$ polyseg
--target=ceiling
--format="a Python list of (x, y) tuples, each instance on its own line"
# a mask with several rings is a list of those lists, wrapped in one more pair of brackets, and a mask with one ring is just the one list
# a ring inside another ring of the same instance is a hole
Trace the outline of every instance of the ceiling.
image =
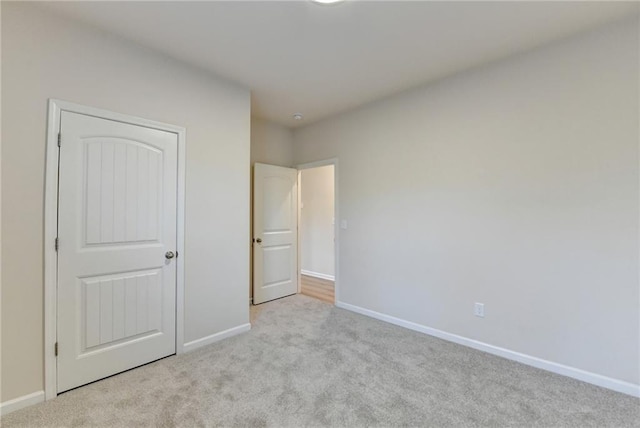
[[(350, 0), (334, 5), (320, 5), (306, 1), (262, 1), (170, 2), (48, 2), (49, 8), (201, 68), (250, 88), (252, 93), (252, 115), (293, 127), (307, 124), (406, 89), (413, 87), (616, 20), (639, 13), (639, 4), (635, 2), (548, 2), (376, 1)], [(305, 114), (303, 121), (294, 121), (292, 115), (297, 112)]]

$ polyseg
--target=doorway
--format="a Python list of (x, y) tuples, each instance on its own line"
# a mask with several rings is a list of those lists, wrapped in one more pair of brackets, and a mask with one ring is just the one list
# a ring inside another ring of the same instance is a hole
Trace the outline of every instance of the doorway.
[[(338, 201), (338, 163), (336, 158), (322, 161), (299, 165), (297, 169), (258, 163), (253, 167), (252, 248), (252, 260), (251, 303), (256, 305), (297, 293), (303, 293), (332, 304), (339, 301), (338, 229), (336, 220), (339, 214)], [(307, 182), (306, 192), (300, 190), (302, 180)], [(301, 225), (300, 219), (304, 216), (305, 224)], [(340, 225), (346, 230), (346, 220)], [(305, 198), (307, 210), (303, 215)]]
[(299, 255), (300, 293), (323, 301), (332, 304), (336, 302), (335, 284), (336, 272), (336, 218), (335, 165), (331, 163), (316, 163), (299, 166)]
[(45, 354), (45, 387), (47, 400), (65, 391), (182, 351), (184, 167), (184, 128), (51, 99), (47, 149), (47, 172), (45, 218), (45, 238), (50, 245), (45, 253), (45, 339), (53, 352)]

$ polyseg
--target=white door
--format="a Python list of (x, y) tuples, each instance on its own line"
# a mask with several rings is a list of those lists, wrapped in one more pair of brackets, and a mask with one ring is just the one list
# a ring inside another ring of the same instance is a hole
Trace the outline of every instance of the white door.
[(289, 168), (256, 163), (254, 169), (254, 201), (253, 260), (254, 268), (253, 291), (253, 303), (257, 304), (289, 295), (297, 293), (298, 288), (297, 263), (297, 170)]
[(59, 163), (57, 335), (58, 347), (57, 370), (57, 391), (62, 392), (175, 353), (175, 333), (176, 263), (172, 255), (176, 250), (177, 236), (176, 213), (177, 169), (177, 134), (96, 117), (63, 111), (61, 115), (61, 143)]

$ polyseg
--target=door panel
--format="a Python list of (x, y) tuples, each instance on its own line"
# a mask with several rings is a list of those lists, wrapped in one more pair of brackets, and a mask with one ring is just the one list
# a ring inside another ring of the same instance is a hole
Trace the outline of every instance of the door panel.
[(61, 116), (61, 143), (59, 172), (58, 331), (59, 356), (57, 360), (58, 380), (57, 391), (61, 392), (175, 353), (175, 318), (176, 274), (175, 259), (165, 259), (165, 251), (175, 251), (177, 234), (177, 134), (86, 115), (62, 111)]
[[(87, 138), (85, 142), (86, 159), (85, 174), (86, 214), (85, 218), (86, 230), (85, 241), (87, 245), (96, 244), (156, 241), (160, 238), (159, 218), (162, 214), (161, 208), (162, 182), (162, 152), (150, 146), (115, 138)], [(101, 207), (112, 207), (112, 210), (101, 210)]]
[(155, 271), (120, 274), (80, 279), (82, 314), (85, 320), (81, 325), (82, 331), (81, 354), (92, 351), (96, 347), (102, 347), (107, 344), (114, 343), (134, 336), (147, 335), (161, 331), (162, 309), (160, 299), (161, 291), (160, 271)]
[(253, 301), (256, 304), (297, 293), (298, 286), (297, 281), (297, 170), (293, 169), (256, 163), (254, 169), (254, 242), (253, 246), (254, 262)]

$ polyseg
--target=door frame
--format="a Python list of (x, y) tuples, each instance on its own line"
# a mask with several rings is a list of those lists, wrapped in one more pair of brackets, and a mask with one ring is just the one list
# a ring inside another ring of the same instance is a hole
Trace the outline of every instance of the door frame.
[(46, 143), (44, 221), (44, 378), (45, 400), (57, 397), (57, 368), (54, 347), (57, 340), (57, 252), (55, 248), (58, 218), (58, 181), (59, 159), (58, 134), (60, 127), (60, 120), (62, 111), (72, 112), (124, 123), (147, 127), (177, 134), (178, 140), (177, 193), (177, 251), (179, 255), (176, 259), (176, 354), (184, 353), (184, 242), (186, 129), (182, 127), (55, 99), (49, 99)]
[(301, 183), (301, 170), (333, 165), (334, 169), (334, 261), (334, 305), (340, 302), (339, 271), (339, 233), (340, 229), (339, 208), (339, 181), (338, 158), (328, 158), (330, 159), (321, 160), (297, 165), (298, 175), (298, 230), (297, 234), (298, 246), (298, 267), (297, 271), (298, 279), (298, 293), (301, 293), (301, 259), (302, 253), (300, 220), (301, 216), (301, 201), (303, 189)]

